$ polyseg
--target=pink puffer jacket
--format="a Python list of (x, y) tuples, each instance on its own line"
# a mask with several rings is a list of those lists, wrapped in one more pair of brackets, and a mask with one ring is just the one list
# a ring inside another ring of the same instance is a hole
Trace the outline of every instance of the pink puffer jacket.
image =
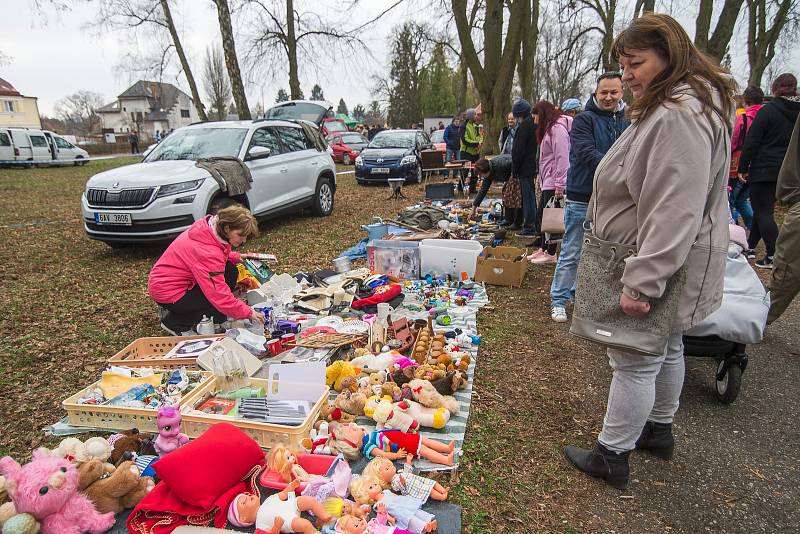
[(565, 189), (569, 166), (570, 134), (573, 117), (563, 114), (555, 123), (543, 139), (540, 147), (539, 170), (539, 178), (542, 190), (548, 190)]

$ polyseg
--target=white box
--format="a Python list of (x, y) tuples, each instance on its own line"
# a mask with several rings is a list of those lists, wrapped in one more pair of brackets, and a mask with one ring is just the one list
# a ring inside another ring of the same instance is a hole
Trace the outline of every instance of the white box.
[(422, 278), (429, 274), (449, 274), (453, 276), (460, 276), (461, 272), (466, 272), (470, 278), (473, 278), (476, 270), (477, 257), (483, 252), (483, 247), (479, 242), (471, 240), (425, 239), (420, 242), (420, 257), (421, 265), (420, 274)]

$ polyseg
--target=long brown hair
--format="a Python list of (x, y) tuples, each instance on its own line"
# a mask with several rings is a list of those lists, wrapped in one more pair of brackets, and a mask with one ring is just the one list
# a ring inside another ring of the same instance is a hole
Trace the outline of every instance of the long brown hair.
[(538, 115), (538, 125), (536, 131), (537, 144), (541, 144), (544, 138), (549, 132), (563, 113), (551, 103), (547, 101), (539, 101), (533, 108), (532, 112), (534, 115)]
[[(702, 52), (696, 48), (684, 29), (674, 18), (664, 14), (648, 13), (633, 20), (630, 25), (619, 33), (612, 45), (611, 54), (616, 62), (622, 56), (629, 56), (631, 51), (652, 49), (667, 63), (666, 68), (653, 79), (646, 93), (628, 107), (629, 115), (638, 121), (646, 118), (665, 102), (677, 103), (678, 99), (671, 94), (678, 83), (686, 83), (692, 88), (703, 106), (703, 110), (709, 117), (715, 109), (721, 114), (726, 124), (730, 124), (734, 111), (733, 96), (736, 89), (735, 83), (728, 73)], [(719, 92), (721, 99), (721, 110), (714, 104), (712, 88)]]

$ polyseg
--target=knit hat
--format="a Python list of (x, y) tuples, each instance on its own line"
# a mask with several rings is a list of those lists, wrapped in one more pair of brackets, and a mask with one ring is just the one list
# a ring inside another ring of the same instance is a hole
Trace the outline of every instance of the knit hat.
[(520, 98), (513, 103), (512, 109), (512, 113), (514, 117), (524, 117), (530, 114), (532, 109), (531, 105), (527, 100)]
[(468, 108), (465, 112), (465, 116), (467, 120), (473, 120), (475, 119), (476, 111), (474, 108)]
[(562, 103), (561, 108), (562, 111), (567, 112), (565, 111), (580, 110), (582, 105), (579, 99), (575, 98), (569, 98)]
[(247, 495), (246, 493), (241, 493), (236, 495), (229, 507), (228, 511), (227, 518), (229, 522), (232, 526), (241, 527), (247, 527), (251, 525), (249, 524), (243, 523), (239, 517), (238, 509), (236, 505), (240, 497)]

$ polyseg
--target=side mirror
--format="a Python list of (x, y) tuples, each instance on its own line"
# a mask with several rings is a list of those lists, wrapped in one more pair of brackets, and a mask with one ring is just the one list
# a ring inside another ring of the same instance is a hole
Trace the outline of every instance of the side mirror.
[(248, 160), (262, 159), (270, 156), (271, 150), (268, 148), (260, 146), (252, 146), (248, 151)]

